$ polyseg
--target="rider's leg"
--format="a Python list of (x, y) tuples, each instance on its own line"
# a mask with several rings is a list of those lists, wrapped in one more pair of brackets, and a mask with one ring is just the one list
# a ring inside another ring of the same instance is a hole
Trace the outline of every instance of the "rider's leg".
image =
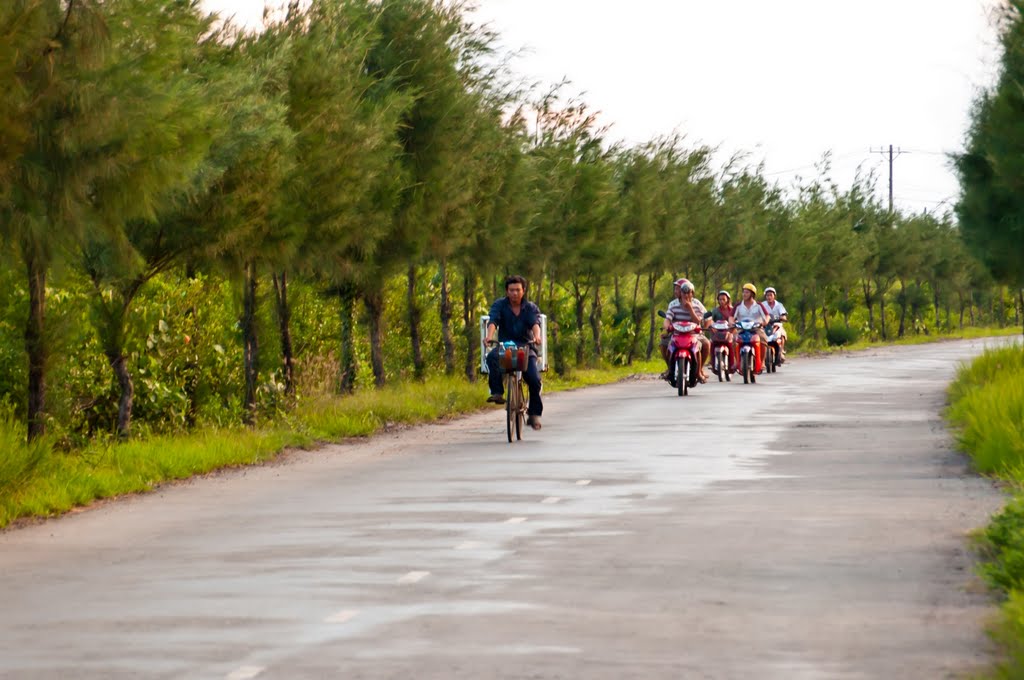
[(701, 334), (698, 338), (700, 343), (701, 363), (699, 367), (701, 376), (706, 379), (707, 375), (706, 374), (705, 368), (709, 361), (711, 356), (711, 342), (709, 338)]
[(527, 411), (528, 415), (541, 416), (543, 411), (543, 405), (541, 397), (541, 377), (536, 356), (531, 355), (529, 359), (527, 370), (523, 374), (523, 380), (527, 385), (529, 393), (529, 401)]
[(486, 355), (486, 361), (488, 368), (488, 380), (489, 390), (491, 395), (502, 395), (504, 391), (503, 378), (499, 363), (499, 348), (495, 347)]
[(756, 360), (756, 368), (757, 372), (761, 372), (764, 367), (764, 358), (766, 358), (768, 342), (766, 332), (762, 329), (758, 329), (758, 334), (759, 342), (754, 346), (757, 353)]

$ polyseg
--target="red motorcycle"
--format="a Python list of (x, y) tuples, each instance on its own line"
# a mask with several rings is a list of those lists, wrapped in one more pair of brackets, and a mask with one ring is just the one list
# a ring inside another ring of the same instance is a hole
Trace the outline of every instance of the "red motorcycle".
[(726, 320), (714, 322), (711, 326), (711, 369), (717, 376), (720, 382), (725, 381), (730, 381), (730, 363), (731, 343), (729, 339), (730, 323)]
[[(690, 321), (678, 321), (672, 323), (672, 335), (670, 345), (673, 349), (671, 376), (670, 383), (676, 387), (679, 396), (686, 396), (689, 389), (696, 386), (702, 359), (700, 339), (702, 332), (700, 324)], [(658, 311), (659, 316), (666, 318), (664, 311)]]

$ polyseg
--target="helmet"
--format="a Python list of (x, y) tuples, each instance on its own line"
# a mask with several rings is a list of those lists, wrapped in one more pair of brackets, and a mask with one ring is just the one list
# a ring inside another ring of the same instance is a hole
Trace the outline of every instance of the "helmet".
[(674, 286), (678, 287), (680, 290), (680, 292), (689, 292), (694, 291), (694, 286), (688, 279), (684, 278), (680, 278), (674, 282)]
[(716, 298), (722, 296), (720, 295), (724, 295), (728, 298), (727, 299), (731, 300), (731, 296), (728, 291), (724, 290), (720, 290), (717, 294)]
[(764, 292), (766, 296), (769, 293), (775, 293), (777, 294), (776, 288), (768, 286), (770, 287), (765, 288)]
[(742, 287), (743, 290), (748, 290), (752, 292), (756, 297), (757, 293), (757, 287), (752, 283), (745, 283)]

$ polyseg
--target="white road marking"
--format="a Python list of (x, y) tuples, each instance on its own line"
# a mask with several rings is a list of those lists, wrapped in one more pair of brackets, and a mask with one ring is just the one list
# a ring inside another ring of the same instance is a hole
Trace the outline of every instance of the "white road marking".
[(514, 524), (522, 523), (527, 521), (527, 517), (511, 517), (505, 521), (505, 523)]
[(586, 486), (590, 484), (592, 480), (587, 479), (577, 480), (576, 485), (582, 486)]
[(226, 680), (249, 680), (256, 677), (266, 669), (264, 667), (250, 666), (243, 666), (226, 675)]
[(345, 623), (357, 616), (359, 612), (358, 610), (342, 610), (324, 619), (326, 623), (339, 623), (337, 624)]
[(403, 584), (413, 584), (418, 582), (429, 576), (430, 572), (426, 571), (411, 571), (398, 579), (396, 583)]
[(541, 503), (546, 504), (556, 504), (563, 500), (559, 497), (547, 497), (542, 500)]
[(484, 546), (484, 543), (477, 541), (466, 541), (456, 546), (455, 545), (455, 550), (471, 550), (479, 548)]

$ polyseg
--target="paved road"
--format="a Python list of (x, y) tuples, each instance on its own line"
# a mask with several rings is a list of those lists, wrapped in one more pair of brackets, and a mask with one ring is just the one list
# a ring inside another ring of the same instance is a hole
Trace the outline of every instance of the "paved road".
[(0, 678), (166, 678), (170, 679), (451, 678), (953, 678), (989, 659), (982, 622), (994, 609), (973, 580), (965, 533), (982, 524), (1003, 499), (991, 484), (973, 476), (952, 446), (938, 413), (956, 361), (980, 350), (982, 342), (960, 342), (794, 361), (754, 386), (708, 384), (683, 399), (654, 379), (547, 396), (545, 429), (512, 446), (505, 443), (502, 416), (495, 412), (289, 457), (280, 464), (200, 479), (0, 536)]

